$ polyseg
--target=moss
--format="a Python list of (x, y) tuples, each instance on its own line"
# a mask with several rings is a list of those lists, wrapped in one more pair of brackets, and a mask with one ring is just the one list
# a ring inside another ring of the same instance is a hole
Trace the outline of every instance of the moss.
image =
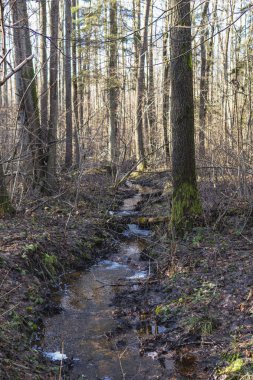
[(172, 203), (171, 218), (171, 227), (177, 231), (177, 232), (181, 232), (188, 229), (192, 229), (194, 220), (202, 214), (202, 208), (198, 192), (197, 187), (192, 184), (188, 183), (184, 183), (174, 191)]
[(229, 365), (223, 369), (219, 371), (219, 375), (227, 375), (232, 374), (236, 372), (240, 372), (242, 369), (245, 363), (244, 363), (243, 359), (239, 358), (235, 360)]
[(4, 195), (0, 196), (0, 217), (3, 217), (7, 215), (13, 214), (15, 210), (14, 210), (13, 206), (12, 206), (10, 201), (8, 195)]
[(46, 253), (44, 253), (43, 256), (42, 261), (47, 270), (52, 276), (55, 275), (56, 271), (57, 263), (58, 265), (58, 260), (56, 256), (52, 254)]
[(138, 171), (133, 171), (130, 176), (131, 179), (135, 179), (139, 177), (140, 177), (141, 173)]
[(145, 225), (148, 224), (148, 218), (146, 217), (141, 217), (137, 218), (137, 223), (141, 225)]
[(137, 170), (139, 173), (143, 173), (146, 168), (146, 166), (147, 166), (145, 161), (143, 161), (137, 165)]
[(150, 225), (155, 224), (164, 223), (169, 221), (169, 217), (167, 216), (158, 216), (156, 217), (141, 217), (137, 218), (137, 223), (141, 225)]
[(37, 88), (36, 87), (36, 83), (34, 79), (35, 75), (34, 69), (32, 63), (31, 66), (27, 65), (27, 67), (24, 76), (25, 74), (25, 78), (28, 83), (27, 82), (28, 87), (30, 84), (30, 90), (32, 102), (35, 110), (35, 115), (33, 115), (33, 118), (39, 118), (38, 98)]
[(188, 54), (188, 60), (187, 64), (188, 68), (192, 71), (193, 69), (193, 65), (192, 54)]

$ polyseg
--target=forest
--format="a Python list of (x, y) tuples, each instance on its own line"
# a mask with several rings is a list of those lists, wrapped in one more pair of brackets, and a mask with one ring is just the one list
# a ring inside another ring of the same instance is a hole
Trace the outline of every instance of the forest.
[(252, 185), (253, 163), (253, 4), (250, 0), (0, 0), (0, 380), (186, 380), (253, 380), (253, 189)]

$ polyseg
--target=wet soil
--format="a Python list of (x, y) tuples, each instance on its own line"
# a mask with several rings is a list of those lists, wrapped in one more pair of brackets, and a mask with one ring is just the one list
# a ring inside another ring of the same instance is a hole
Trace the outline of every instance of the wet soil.
[[(58, 361), (60, 351), (65, 362), (70, 358), (73, 366), (66, 376), (71, 379), (85, 378), (90, 379), (142, 379), (167, 378), (166, 371), (158, 361), (154, 361), (153, 355), (149, 353), (144, 355), (140, 355), (140, 340), (143, 335), (155, 335), (164, 331), (163, 326), (159, 326), (154, 322), (144, 319), (143, 315), (136, 315), (131, 320), (117, 316), (118, 310), (115, 299), (125, 297), (122, 293), (123, 287), (128, 292), (137, 291), (144, 281), (149, 281), (153, 273), (152, 263), (142, 260), (141, 255), (146, 246), (145, 238), (151, 235), (151, 231), (142, 229), (135, 224), (128, 224), (125, 228), (118, 243), (116, 252), (109, 254), (107, 260), (101, 260), (85, 272), (75, 272), (64, 278), (63, 289), (56, 295), (62, 311), (59, 315), (46, 319), (44, 323), (44, 336), (40, 344), (45, 356)], [(142, 198), (141, 190), (140, 186), (134, 196), (125, 199), (120, 210), (113, 213), (116, 217), (135, 215), (136, 209)], [(121, 307), (121, 312), (127, 310)], [(148, 189), (143, 189), (146, 193)]]
[[(83, 378), (91, 380), (100, 379), (148, 379), (207, 379), (208, 374), (205, 368), (198, 363), (198, 356), (192, 346), (199, 347), (203, 342), (199, 333), (190, 332), (183, 334), (183, 329), (179, 327), (177, 318), (173, 315), (164, 317), (157, 310), (162, 309), (167, 290), (166, 282), (157, 276), (157, 261), (150, 256), (150, 244), (154, 240), (153, 231), (141, 228), (136, 224), (125, 224), (125, 229), (119, 234), (116, 250), (109, 253), (107, 259), (99, 261), (88, 270), (84, 272), (75, 272), (64, 278), (61, 291), (56, 293), (54, 301), (63, 309), (61, 313), (45, 320), (43, 339), (39, 342), (38, 347), (45, 356), (58, 363), (64, 378), (73, 380)], [(143, 196), (146, 200), (153, 196), (161, 195), (159, 191), (138, 185), (136, 188), (137, 194), (125, 199), (121, 208), (110, 213), (115, 219), (119, 218), (122, 225), (125, 217), (134, 216), (139, 205), (143, 200)], [(59, 358), (64, 359), (59, 364)], [(132, 187), (132, 183), (127, 184)]]
[[(171, 187), (165, 185), (170, 180), (165, 172), (145, 175), (122, 186), (118, 192), (106, 192), (110, 187), (104, 175), (86, 177), (77, 208), (62, 205), (70, 200), (69, 193), (62, 203), (47, 199), (46, 207), (31, 206), (35, 210), (4, 223), (0, 234), (2, 246), (0, 257), (0, 270), (2, 278), (0, 313), (1, 322), (0, 343), (0, 378), (7, 379), (81, 379), (188, 379), (221, 380), (250, 379), (253, 371), (252, 337), (253, 331), (253, 304), (252, 217), (245, 201), (235, 198), (232, 203), (230, 196), (231, 187), (224, 184), (215, 188), (205, 182), (200, 184), (205, 214), (206, 224), (198, 227), (178, 240), (172, 239), (168, 231), (169, 202), (171, 195)], [(47, 255), (58, 257), (54, 266)], [(70, 210), (71, 216), (66, 229), (66, 223)], [(141, 217), (142, 222), (140, 227), (137, 219)]]

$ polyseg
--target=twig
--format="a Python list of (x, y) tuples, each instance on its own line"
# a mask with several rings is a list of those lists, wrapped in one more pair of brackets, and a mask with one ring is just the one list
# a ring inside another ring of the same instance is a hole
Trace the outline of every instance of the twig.
[(5, 295), (0, 296), (0, 300), (3, 299), (9, 294), (15, 290), (21, 287), (21, 284), (18, 285), (10, 290), (4, 294)]
[(26, 211), (29, 213), (31, 213), (35, 211), (50, 200), (52, 199), (56, 199), (60, 197), (65, 194), (66, 191), (62, 192), (61, 193), (49, 198), (48, 198), (32, 208)]
[(64, 341), (62, 341), (62, 355), (60, 363), (59, 376), (59, 380), (63, 379), (62, 378), (62, 374), (63, 360), (64, 346)]
[(13, 310), (18, 307), (21, 302), (18, 303), (13, 306), (8, 310), (1, 314), (0, 317), (2, 317), (7, 314)]
[(23, 67), (24, 66), (35, 57), (34, 56), (32, 53), (32, 55), (28, 57), (22, 62), (17, 66), (8, 74), (0, 81), (0, 86), (3, 86), (7, 81), (9, 79), (16, 73), (22, 69)]

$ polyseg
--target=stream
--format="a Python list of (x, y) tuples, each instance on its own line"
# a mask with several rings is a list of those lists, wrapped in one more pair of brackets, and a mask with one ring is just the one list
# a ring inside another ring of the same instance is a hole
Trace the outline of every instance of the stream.
[[(58, 364), (60, 360), (69, 361), (70, 374), (61, 378), (74, 380), (81, 379), (94, 380), (98, 379), (105, 380), (133, 379), (137, 380), (156, 379), (170, 379), (173, 363), (169, 363), (169, 368), (163, 368), (153, 352), (140, 355), (140, 339), (143, 334), (155, 335), (166, 330), (163, 326), (157, 326), (154, 322), (148, 321), (141, 322), (141, 317), (132, 325), (124, 319), (117, 317), (117, 309), (113, 302), (115, 297), (128, 288), (138, 290), (140, 283), (147, 280), (152, 274), (152, 266), (150, 262), (141, 260), (141, 253), (147, 244), (146, 240), (152, 232), (141, 228), (135, 224), (129, 224), (121, 235), (118, 251), (110, 254), (107, 260), (101, 260), (86, 271), (73, 273), (65, 276), (63, 289), (54, 295), (54, 299), (63, 310), (60, 314), (47, 318), (44, 323), (44, 332), (41, 346), (44, 356)], [(134, 196), (125, 200), (123, 206), (119, 211), (110, 213), (120, 217), (129, 216), (137, 214), (136, 207), (143, 198), (140, 190)]]

